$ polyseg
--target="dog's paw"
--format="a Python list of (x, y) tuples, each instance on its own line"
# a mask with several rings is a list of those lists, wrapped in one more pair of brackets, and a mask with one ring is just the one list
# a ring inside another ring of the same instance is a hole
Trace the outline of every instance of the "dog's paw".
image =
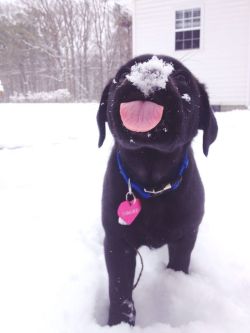
[(172, 269), (174, 271), (178, 272), (182, 272), (188, 275), (189, 273), (189, 267), (184, 265), (172, 264), (169, 263), (166, 267), (166, 269)]
[(110, 306), (109, 318), (108, 325), (110, 326), (117, 325), (123, 322), (127, 323), (131, 326), (134, 326), (135, 324), (136, 311), (132, 300), (125, 300), (119, 305)]

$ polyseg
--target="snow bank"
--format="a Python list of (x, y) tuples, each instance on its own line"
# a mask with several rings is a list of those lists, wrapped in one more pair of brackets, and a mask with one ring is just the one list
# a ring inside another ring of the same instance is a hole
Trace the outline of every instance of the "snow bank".
[(30, 91), (25, 95), (21, 93), (16, 93), (13, 95), (9, 97), (10, 102), (17, 103), (23, 103), (27, 102), (36, 103), (47, 102), (45, 103), (56, 102), (67, 102), (71, 100), (72, 98), (70, 92), (66, 89), (58, 89), (58, 90), (47, 92), (41, 91), (43, 92), (30, 92)]
[[(248, 190), (250, 185), (249, 169), (250, 165), (245, 146), (250, 139), (249, 128), (250, 112), (241, 111), (217, 114), (220, 129), (218, 139), (211, 147), (208, 159), (202, 155), (201, 132), (193, 144), (206, 190), (206, 211), (192, 259), (190, 276), (164, 269), (168, 260), (167, 247), (156, 250), (141, 249), (145, 268), (140, 282), (133, 295), (137, 310), (137, 326), (133, 329), (124, 324), (111, 328), (106, 326), (108, 307), (107, 277), (103, 254), (103, 232), (100, 221), (100, 206), (103, 174), (112, 142), (109, 135), (102, 149), (97, 150), (98, 132), (95, 119), (97, 106), (93, 104), (55, 105), (7, 105), (2, 106), (0, 113), (0, 197), (1, 204), (0, 217), (0, 331), (6, 333), (46, 333), (132, 333), (250, 333), (250, 262), (249, 223), (250, 219)], [(140, 268), (138, 263), (137, 274)]]
[(171, 74), (174, 69), (172, 64), (164, 62), (162, 59), (158, 59), (157, 56), (153, 56), (150, 60), (142, 63), (137, 63), (131, 67), (131, 72), (125, 77), (130, 81), (146, 96), (148, 96), (152, 93), (160, 89), (164, 89), (168, 80), (168, 76)]
[(4, 88), (0, 79), (0, 93), (3, 93), (4, 92)]

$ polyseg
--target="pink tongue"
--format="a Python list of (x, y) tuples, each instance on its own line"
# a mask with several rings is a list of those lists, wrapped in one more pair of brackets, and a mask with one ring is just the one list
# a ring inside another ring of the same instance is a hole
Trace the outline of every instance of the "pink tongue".
[(157, 104), (152, 102), (146, 101), (133, 101), (126, 103), (121, 103), (120, 108), (120, 115), (124, 126), (128, 129), (135, 132), (146, 132), (154, 128), (161, 120), (163, 113), (163, 106)]

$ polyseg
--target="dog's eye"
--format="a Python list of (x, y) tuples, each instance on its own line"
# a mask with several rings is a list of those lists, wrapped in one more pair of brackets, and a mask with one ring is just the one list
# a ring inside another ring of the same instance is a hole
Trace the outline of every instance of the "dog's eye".
[(181, 84), (186, 84), (184, 85), (188, 84), (188, 81), (185, 75), (183, 74), (177, 74), (174, 78), (177, 82)]

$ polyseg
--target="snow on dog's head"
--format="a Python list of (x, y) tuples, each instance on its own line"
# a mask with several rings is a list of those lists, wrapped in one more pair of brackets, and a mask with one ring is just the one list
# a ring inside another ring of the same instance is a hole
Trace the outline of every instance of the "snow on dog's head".
[(174, 69), (173, 65), (171, 63), (167, 63), (160, 59), (156, 56), (153, 56), (150, 60), (141, 63), (137, 63), (131, 67), (131, 72), (126, 77), (129, 81), (133, 83), (133, 85), (137, 87), (146, 97), (158, 90), (164, 89), (168, 80), (169, 75), (171, 74)]

